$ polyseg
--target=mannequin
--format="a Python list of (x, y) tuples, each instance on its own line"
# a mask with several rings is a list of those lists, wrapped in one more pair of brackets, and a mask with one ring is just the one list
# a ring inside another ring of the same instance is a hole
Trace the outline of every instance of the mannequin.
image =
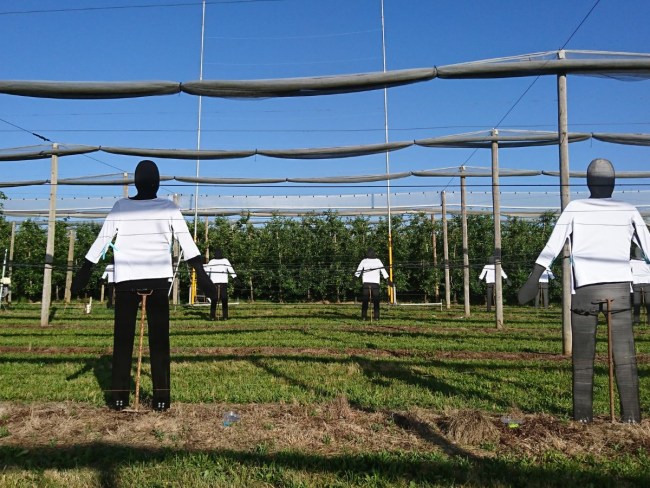
[(551, 270), (552, 269), (547, 268), (540, 277), (538, 285), (538, 292), (535, 298), (535, 307), (538, 308), (540, 307), (540, 302), (543, 308), (549, 308), (549, 281), (555, 279), (554, 275)]
[(208, 262), (205, 266), (206, 271), (217, 289), (217, 299), (211, 302), (210, 317), (211, 320), (216, 320), (216, 309), (219, 301), (221, 301), (222, 307), (222, 320), (228, 320), (228, 282), (229, 276), (236, 280), (237, 276), (228, 259), (224, 258), (221, 248), (216, 248), (214, 252), (214, 258)]
[(601, 302), (606, 299), (612, 299), (612, 338), (616, 380), (620, 397), (621, 417), (624, 422), (636, 423), (640, 421), (639, 386), (629, 296), (632, 277), (629, 260), (630, 245), (633, 238), (647, 255), (650, 250), (650, 234), (639, 212), (631, 205), (611, 198), (615, 183), (615, 173), (611, 162), (605, 159), (594, 159), (587, 169), (587, 184), (590, 191), (590, 198), (570, 202), (560, 216), (546, 245), (540, 254), (530, 275), (518, 294), (519, 304), (527, 303), (535, 297), (540, 276), (560, 252), (568, 238), (571, 248), (572, 278), (571, 323), (572, 327), (573, 369), (573, 416), (576, 421), (589, 422), (593, 420), (593, 367), (595, 355), (596, 328), (599, 312), (606, 312)]
[(362, 320), (367, 320), (368, 304), (371, 299), (373, 303), (373, 320), (379, 320), (380, 316), (380, 289), (379, 285), (380, 281), (380, 274), (386, 279), (389, 286), (393, 286), (388, 274), (385, 269), (383, 263), (376, 256), (374, 249), (369, 248), (366, 255), (366, 258), (361, 261), (354, 275), (362, 278)]
[[(485, 280), (487, 286), (486, 295), (486, 306), (487, 312), (490, 312), (494, 303), (496, 275), (495, 262), (494, 257), (488, 257), (488, 263), (484, 266), (478, 280)], [(506, 273), (501, 269), (501, 275), (503, 279), (508, 280)]]
[(131, 363), (136, 319), (143, 293), (149, 293), (146, 303), (146, 308), (153, 388), (153, 410), (166, 411), (170, 406), (170, 364), (168, 283), (173, 274), (170, 249), (174, 238), (179, 241), (187, 261), (196, 271), (199, 286), (210, 297), (216, 298), (216, 291), (204, 270), (200, 253), (191, 236), (179, 208), (169, 200), (157, 197), (160, 178), (157, 166), (153, 161), (143, 160), (136, 166), (135, 175), (136, 197), (119, 199), (106, 218), (97, 238), (86, 255), (82, 266), (75, 276), (72, 286), (72, 293), (76, 295), (86, 286), (92, 268), (106, 252), (109, 246), (114, 248), (115, 307), (111, 394), (110, 407), (120, 411), (129, 405)]

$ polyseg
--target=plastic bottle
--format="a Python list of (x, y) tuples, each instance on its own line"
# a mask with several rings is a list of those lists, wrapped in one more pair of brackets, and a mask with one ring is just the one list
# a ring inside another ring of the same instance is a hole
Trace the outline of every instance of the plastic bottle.
[(225, 427), (229, 427), (236, 422), (240, 421), (240, 415), (233, 411), (227, 411), (223, 416), (223, 426)]

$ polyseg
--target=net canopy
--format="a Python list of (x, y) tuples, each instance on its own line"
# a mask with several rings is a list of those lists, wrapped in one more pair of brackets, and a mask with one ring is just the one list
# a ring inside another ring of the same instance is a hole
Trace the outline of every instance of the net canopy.
[[(176, 195), (176, 199), (184, 215), (239, 217), (245, 215), (261, 217), (282, 216), (300, 216), (333, 212), (343, 216), (387, 216), (387, 194), (383, 192), (329, 195), (201, 195), (198, 209), (193, 209), (194, 195)], [(560, 214), (560, 193), (556, 191), (539, 192), (513, 191), (500, 193), (501, 216), (508, 217), (534, 218), (549, 212)], [(57, 217), (87, 220), (104, 218), (120, 196), (108, 197), (65, 197), (56, 199)], [(414, 213), (441, 214), (441, 191), (436, 191), (390, 192), (392, 214), (410, 214)], [(48, 218), (49, 199), (9, 199), (5, 201), (5, 216), (18, 218)], [(468, 214), (493, 214), (492, 191), (466, 191), (466, 206)], [(614, 198), (634, 204), (645, 218), (650, 217), (650, 190), (634, 190), (615, 191)], [(461, 212), (461, 191), (445, 191), (447, 214), (458, 216)], [(590, 194), (586, 191), (571, 192), (571, 199), (587, 198)]]
[(591, 136), (597, 140), (604, 142), (642, 146), (650, 146), (650, 134), (628, 134), (606, 133), (595, 133)]
[[(535, 146), (556, 145), (561, 143), (557, 132), (526, 131), (504, 130), (498, 131), (484, 131), (416, 140), (414, 141), (416, 145), (426, 147), (463, 148), (490, 148), (494, 142), (498, 143), (499, 147), (505, 148), (512, 147), (528, 147)], [(588, 133), (569, 133), (568, 137), (569, 143), (587, 140), (592, 136)]]
[(650, 54), (617, 52), (576, 50), (557, 50), (440, 66), (355, 74), (296, 78), (249, 80), (198, 80), (182, 82), (176, 81), (106, 81), (0, 80), (0, 93), (10, 95), (45, 98), (74, 99), (109, 99), (157, 96), (183, 93), (200, 96), (227, 98), (245, 98), (298, 97), (360, 92), (394, 87), (433, 80), (435, 77), (446, 79), (498, 78), (567, 74), (602, 76), (622, 79), (645, 79), (650, 77)]
[[(324, 159), (347, 158), (384, 153), (406, 149), (415, 145), (423, 147), (484, 148), (490, 148), (493, 142), (497, 142), (501, 148), (537, 146), (559, 144), (558, 132), (534, 131), (521, 131), (503, 130), (496, 134), (486, 131), (410, 141), (401, 141), (348, 146), (288, 149), (255, 149), (233, 150), (145, 148), (82, 145), (76, 144), (45, 144), (13, 148), (0, 148), (0, 161), (13, 161), (45, 159), (53, 155), (64, 156), (100, 152), (130, 156), (185, 160), (216, 160), (244, 158), (258, 155), (281, 159)], [(584, 141), (592, 136), (588, 133), (568, 133), (569, 143)]]
[(640, 79), (647, 79), (650, 75), (650, 54), (585, 50), (557, 50), (470, 62), (437, 67), (437, 77), (445, 79), (464, 79), (497, 78), (551, 75), (571, 74), (609, 77), (621, 80)]

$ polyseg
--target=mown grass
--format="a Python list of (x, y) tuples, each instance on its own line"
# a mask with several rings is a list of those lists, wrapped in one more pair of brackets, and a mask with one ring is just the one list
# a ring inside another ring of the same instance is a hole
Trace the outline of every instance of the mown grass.
[[(188, 403), (264, 403), (321, 404), (343, 395), (354, 408), (371, 411), (425, 408), (440, 412), (450, 409), (477, 409), (494, 414), (516, 410), (526, 413), (547, 413), (568, 421), (571, 413), (571, 360), (562, 356), (560, 309), (506, 308), (504, 330), (495, 330), (492, 315), (475, 308), (470, 319), (462, 318), (462, 309), (441, 310), (431, 307), (383, 307), (380, 323), (361, 322), (357, 305), (241, 303), (232, 307), (229, 322), (207, 322), (207, 308), (176, 307), (172, 312), (172, 401)], [(264, 446), (251, 446), (250, 451), (200, 451), (164, 449), (145, 451), (125, 445), (85, 445), (53, 449), (4, 445), (11, 433), (0, 439), (0, 462), (6, 467), (0, 474), (1, 486), (522, 486), (647, 486), (650, 481), (650, 461), (645, 451), (609, 459), (586, 459), (549, 451), (542, 459), (515, 455), (487, 457), (464, 453), (392, 451), (332, 456), (286, 450), (266, 452)], [(110, 383), (110, 350), (112, 346), (112, 312), (96, 305), (91, 315), (83, 315), (80, 304), (53, 308), (51, 327), (39, 327), (39, 305), (17, 304), (0, 312), (0, 400), (15, 402), (73, 401), (102, 406)], [(599, 327), (598, 356), (595, 389), (595, 415), (606, 416), (609, 406), (606, 357), (606, 327)], [(650, 415), (650, 335), (646, 327), (636, 330), (643, 415)], [(148, 364), (145, 359), (142, 390), (145, 397), (151, 392)]]

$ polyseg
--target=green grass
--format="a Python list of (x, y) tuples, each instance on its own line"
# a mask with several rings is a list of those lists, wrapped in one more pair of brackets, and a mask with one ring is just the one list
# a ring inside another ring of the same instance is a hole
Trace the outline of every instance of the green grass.
[[(560, 309), (506, 308), (504, 330), (495, 330), (493, 316), (475, 308), (470, 319), (463, 318), (461, 308), (441, 311), (433, 307), (383, 307), (380, 323), (360, 322), (358, 305), (344, 305), (244, 303), (232, 306), (229, 322), (207, 322), (207, 308), (178, 307), (172, 311), (172, 402), (253, 404), (276, 403), (319, 405), (344, 395), (352, 407), (366, 411), (429, 409), (438, 413), (450, 409), (478, 409), (495, 415), (515, 409), (527, 413), (547, 413), (563, 420), (571, 417), (571, 361), (562, 355)], [(251, 446), (250, 451), (141, 450), (125, 445), (84, 445), (53, 449), (2, 445), (12, 434), (4, 431), (0, 439), (0, 463), (10, 468), (0, 471), (0, 486), (418, 486), (647, 486), (650, 481), (650, 461), (646, 452), (628, 453), (612, 459), (584, 459), (553, 451), (538, 459), (510, 454), (491, 457), (448, 454), (436, 449), (426, 452), (394, 450), (332, 456), (278, 449), (266, 453), (265, 446)], [(14, 402), (76, 401), (101, 406), (110, 382), (110, 352), (112, 345), (112, 312), (96, 304), (91, 315), (84, 315), (79, 304), (55, 306), (50, 327), (39, 327), (39, 305), (15, 304), (0, 313), (0, 400)], [(609, 407), (606, 358), (606, 327), (599, 327), (594, 409), (596, 415), (606, 416)], [(643, 416), (650, 416), (650, 335), (646, 327), (636, 330)], [(151, 394), (148, 361), (144, 362), (142, 394)]]

